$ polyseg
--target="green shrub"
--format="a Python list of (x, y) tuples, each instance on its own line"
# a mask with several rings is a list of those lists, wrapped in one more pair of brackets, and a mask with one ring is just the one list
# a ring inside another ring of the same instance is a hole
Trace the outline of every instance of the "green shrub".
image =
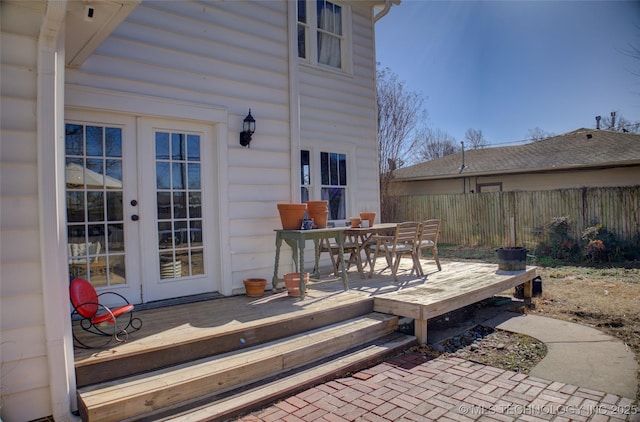
[(540, 257), (547, 256), (552, 259), (573, 261), (577, 257), (579, 249), (578, 243), (570, 237), (570, 223), (567, 217), (555, 217), (553, 221), (545, 226), (543, 233), (545, 239), (538, 244), (536, 248), (536, 256)]

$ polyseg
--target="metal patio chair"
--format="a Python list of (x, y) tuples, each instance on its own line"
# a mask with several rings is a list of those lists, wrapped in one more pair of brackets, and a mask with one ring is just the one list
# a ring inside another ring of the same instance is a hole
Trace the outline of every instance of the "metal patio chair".
[[(79, 339), (74, 332), (73, 337), (79, 347), (84, 348), (104, 347), (113, 341), (120, 343), (126, 341), (129, 333), (140, 329), (142, 325), (141, 319), (133, 317), (134, 305), (129, 303), (122, 295), (114, 292), (105, 292), (98, 294), (90, 282), (82, 278), (75, 278), (70, 284), (70, 298), (73, 308), (71, 315), (72, 319), (80, 318), (79, 326), (86, 332), (109, 338), (105, 343), (98, 346), (90, 346)], [(123, 303), (116, 306), (107, 306), (99, 301), (108, 295), (115, 296), (115, 300)]]

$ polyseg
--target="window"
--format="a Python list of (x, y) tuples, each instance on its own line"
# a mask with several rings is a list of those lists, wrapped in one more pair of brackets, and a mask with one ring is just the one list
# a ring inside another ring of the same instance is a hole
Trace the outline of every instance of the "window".
[(347, 174), (346, 155), (337, 153), (321, 152), (320, 156), (321, 178), (321, 200), (329, 200), (329, 220), (346, 219), (346, 200)]
[(491, 183), (477, 184), (477, 189), (478, 193), (495, 192), (501, 192), (502, 190), (502, 183), (500, 182), (498, 183)]
[[(326, 152), (320, 152), (320, 170), (319, 174), (320, 178), (320, 200), (328, 200), (329, 215), (327, 220), (342, 220), (346, 219), (347, 213), (347, 190), (348, 186), (347, 171), (347, 155), (342, 153)], [(304, 149), (301, 153), (301, 198), (302, 202), (306, 202), (312, 199), (313, 192), (319, 193), (314, 188), (312, 184), (312, 175), (315, 174), (312, 167), (312, 163), (310, 151)]]
[(306, 150), (302, 150), (301, 153), (301, 202), (308, 202), (310, 199), (311, 180), (311, 176), (310, 172), (311, 170), (310, 163), (310, 153)]
[(306, 45), (308, 44), (307, 35), (309, 31), (308, 27), (306, 5), (306, 0), (298, 0), (297, 4), (298, 38), (298, 55), (300, 58), (307, 59), (307, 52)]
[(298, 56), (311, 64), (319, 64), (344, 70), (344, 61), (347, 45), (345, 26), (346, 9), (336, 3), (324, 0), (298, 0), (297, 5), (298, 49)]

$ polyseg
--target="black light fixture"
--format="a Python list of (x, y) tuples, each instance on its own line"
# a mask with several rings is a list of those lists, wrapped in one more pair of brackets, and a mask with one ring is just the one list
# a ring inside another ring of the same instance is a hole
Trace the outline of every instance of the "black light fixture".
[(250, 147), (250, 143), (252, 139), (251, 137), (255, 130), (256, 125), (255, 120), (251, 114), (251, 109), (249, 109), (249, 114), (244, 118), (243, 123), (243, 130), (240, 134), (240, 144), (246, 147)]

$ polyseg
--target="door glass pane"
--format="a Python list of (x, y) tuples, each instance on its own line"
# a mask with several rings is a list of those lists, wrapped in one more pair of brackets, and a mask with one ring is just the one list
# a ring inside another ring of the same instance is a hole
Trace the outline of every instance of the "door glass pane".
[(196, 134), (169, 132), (156, 132), (155, 136), (156, 154), (156, 215), (158, 222), (158, 262), (161, 279), (165, 280), (204, 274), (202, 238), (201, 136)]
[(176, 162), (172, 162), (172, 185), (173, 189), (185, 189), (185, 167), (184, 163)]
[(201, 200), (201, 192), (189, 192), (189, 217), (192, 219), (199, 219), (202, 217)]
[(122, 128), (115, 127), (75, 124), (65, 124), (65, 162), (67, 221), (69, 278), (81, 277), (87, 279), (96, 287), (126, 284), (123, 208), (122, 159)]
[(188, 145), (187, 143), (188, 153), (188, 161), (200, 161), (200, 137), (193, 135), (188, 135), (187, 137)]
[(87, 156), (95, 156), (100, 157), (104, 156), (103, 151), (103, 128), (94, 126), (86, 126), (86, 146)]
[(87, 194), (88, 218), (89, 221), (103, 221), (105, 218), (104, 211), (104, 207), (103, 192), (99, 191), (88, 191)]
[(170, 164), (167, 162), (156, 162), (156, 187), (159, 189), (170, 189), (171, 186), (170, 181)]
[(123, 207), (122, 192), (107, 192), (107, 221), (122, 221), (124, 217), (123, 216)]
[(188, 184), (190, 190), (197, 190), (201, 188), (200, 173), (200, 164), (188, 163)]

